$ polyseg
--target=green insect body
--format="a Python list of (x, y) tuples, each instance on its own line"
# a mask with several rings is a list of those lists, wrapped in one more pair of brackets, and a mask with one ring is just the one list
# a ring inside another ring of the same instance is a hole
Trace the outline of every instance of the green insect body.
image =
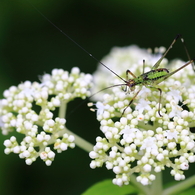
[[(159, 102), (158, 113), (161, 118), (162, 116), (160, 110), (161, 99), (162, 93), (162, 89), (158, 87), (158, 84), (162, 82), (177, 72), (184, 68), (190, 64), (192, 65), (192, 68), (195, 73), (195, 68), (194, 63), (195, 59), (191, 60), (187, 49), (184, 43), (184, 41), (180, 34), (176, 36), (176, 37), (168, 48), (162, 56), (154, 65), (149, 72), (144, 72), (145, 65), (145, 61), (143, 61), (143, 72), (140, 76), (135, 76), (130, 70), (126, 70), (126, 79), (123, 78), (116, 73), (100, 61), (98, 61), (99, 63), (111, 72), (121, 80), (125, 83), (121, 84), (117, 84), (109, 87), (107, 87), (99, 91), (92, 95), (93, 96), (102, 91), (115, 87), (121, 86), (125, 86), (126, 87), (122, 89), (126, 92), (131, 90), (131, 92), (135, 90), (135, 86), (140, 86), (140, 88), (135, 94), (129, 103), (125, 108), (123, 111), (121, 117), (125, 113), (126, 109), (131, 105), (141, 90), (142, 87), (144, 86), (153, 90), (158, 90), (160, 94), (159, 95)], [(179, 68), (171, 72), (169, 72), (169, 70), (165, 68), (159, 68), (160, 64), (174, 44), (178, 39), (179, 38), (180, 38), (183, 45), (186, 53), (188, 57), (189, 61)], [(128, 78), (130, 74), (133, 78)], [(94, 58), (91, 54), (89, 55)]]
[(165, 68), (160, 68), (158, 69), (152, 70), (141, 75), (134, 79), (133, 78), (133, 83), (130, 83), (132, 84), (128, 87), (132, 87), (137, 85), (146, 86), (154, 85), (158, 84), (164, 80), (164, 76), (168, 75), (169, 71)]
[[(127, 87), (130, 91), (134, 91), (135, 90), (135, 86), (144, 86), (151, 89), (157, 90), (160, 92), (159, 101), (159, 108), (158, 110), (159, 116), (163, 117), (162, 116), (160, 113), (160, 108), (162, 91), (158, 86), (158, 84), (170, 77), (172, 75), (184, 68), (190, 64), (192, 65), (193, 70), (195, 70), (194, 65), (194, 63), (195, 59), (191, 60), (188, 52), (186, 47), (185, 46), (183, 38), (181, 38), (181, 35), (177, 35), (177, 36), (173, 41), (169, 47), (162, 56), (155, 64), (149, 72), (144, 73), (144, 68), (145, 62), (144, 60), (143, 67), (143, 74), (137, 77), (129, 70), (126, 71), (126, 80), (117, 75), (120, 79), (124, 81), (124, 84), (121, 85), (125, 86), (124, 85), (126, 86), (125, 91), (127, 91)], [(172, 72), (169, 72), (168, 69), (164, 68), (157, 68), (159, 67), (161, 62), (177, 40), (179, 37), (184, 45), (184, 48), (186, 52), (189, 59), (189, 61), (185, 64), (179, 68)], [(132, 103), (137, 96), (141, 89), (139, 89), (136, 93), (132, 99), (129, 103), (127, 107), (123, 110), (122, 115), (123, 115), (125, 111)], [(132, 79), (128, 79), (129, 75), (130, 75), (135, 78)], [(114, 86), (118, 86), (120, 85), (116, 85)], [(117, 74), (115, 73), (114, 73), (115, 75)]]

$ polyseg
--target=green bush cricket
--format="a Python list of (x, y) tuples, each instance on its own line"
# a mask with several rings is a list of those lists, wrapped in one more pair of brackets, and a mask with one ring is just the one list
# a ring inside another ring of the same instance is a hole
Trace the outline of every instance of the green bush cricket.
[[(127, 86), (130, 90), (130, 91), (134, 91), (136, 85), (142, 86), (146, 86), (145, 87), (158, 90), (160, 92), (159, 99), (159, 107), (158, 112), (161, 117), (163, 116), (160, 113), (160, 107), (162, 91), (158, 86), (158, 84), (170, 77), (172, 75), (184, 68), (190, 64), (192, 64), (193, 71), (195, 69), (194, 66), (194, 60), (195, 59), (191, 60), (187, 49), (184, 43), (184, 41), (180, 34), (178, 34), (169, 47), (162, 56), (155, 64), (149, 72), (144, 73), (144, 69), (145, 61), (143, 61), (143, 74), (137, 77), (129, 70), (126, 71), (126, 80), (122, 79), (123, 80), (125, 84), (121, 84), (126, 86), (125, 92), (127, 90)], [(173, 46), (174, 44), (178, 39), (179, 37), (184, 45), (184, 47), (187, 55), (189, 59), (189, 61), (185, 64), (176, 70), (172, 72), (169, 72), (168, 69), (164, 68), (157, 68), (159, 67), (161, 62), (166, 55)], [(123, 110), (122, 115), (123, 115), (125, 111), (132, 103), (137, 96), (141, 89), (139, 89), (136, 93), (135, 95), (129, 103), (129, 105)], [(129, 79), (128, 77), (129, 73), (133, 78), (134, 79)]]
[[(178, 34), (166, 51), (164, 53), (160, 59), (156, 62), (150, 71), (144, 73), (145, 63), (144, 59), (143, 62), (143, 73), (139, 76), (136, 77), (133, 73), (129, 70), (126, 71), (126, 79), (124, 79), (99, 60), (90, 53), (84, 48), (75, 41), (68, 35), (64, 32), (51, 21), (33, 5), (29, 2), (39, 14), (43, 16), (46, 20), (71, 41), (76, 45), (79, 47), (86, 53), (96, 61), (107, 69), (124, 82), (124, 84), (120, 84), (107, 87), (97, 92), (91, 96), (89, 97), (91, 97), (100, 92), (107, 89), (114, 87), (121, 86), (125, 86), (124, 92), (125, 90), (126, 92), (128, 88), (131, 92), (135, 90), (135, 86), (139, 86), (143, 87), (144, 86), (151, 89), (158, 90), (160, 94), (159, 95), (159, 102), (158, 115), (162, 117), (160, 113), (160, 108), (162, 91), (163, 90), (158, 87), (158, 84), (170, 77), (172, 75), (184, 68), (190, 64), (192, 65), (192, 69), (195, 71), (194, 63), (195, 59), (191, 60), (190, 57), (189, 53), (185, 45), (184, 40), (180, 34)], [(183, 44), (186, 53), (189, 61), (182, 66), (176, 70), (172, 72), (169, 72), (169, 70), (165, 68), (157, 68), (161, 65), (160, 64), (167, 54), (172, 47), (179, 38)], [(121, 116), (123, 115), (125, 111), (133, 102), (141, 90), (142, 89), (139, 89), (126, 107), (123, 111)], [(130, 74), (134, 78), (130, 79), (128, 78)]]
[[(91, 96), (91, 97), (100, 92), (107, 89), (114, 87), (121, 86), (125, 86), (125, 87), (124, 91), (127, 92), (128, 88), (132, 93), (135, 89), (135, 85), (136, 87), (137, 85), (141, 87), (135, 94), (127, 106), (126, 106), (121, 115), (122, 117), (126, 110), (133, 102), (141, 90), (142, 87), (144, 86), (151, 89), (158, 90), (160, 94), (159, 95), (159, 104), (158, 113), (161, 118), (162, 116), (160, 113), (160, 107), (161, 101), (162, 89), (158, 87), (158, 84), (170, 77), (172, 75), (184, 68), (190, 64), (192, 65), (192, 69), (195, 71), (194, 63), (195, 59), (191, 60), (190, 57), (189, 53), (185, 45), (184, 40), (180, 34), (178, 34), (172, 42), (171, 44), (161, 57), (154, 65), (150, 71), (146, 72), (144, 72), (145, 66), (145, 60), (143, 60), (143, 73), (139, 76), (136, 77), (130, 70), (126, 70), (126, 79), (124, 79), (117, 74), (100, 61), (99, 61), (90, 54), (91, 58), (92, 57), (102, 65), (114, 74), (124, 82), (124, 84), (119, 84), (107, 87), (97, 92)], [(186, 53), (188, 57), (189, 61), (182, 66), (176, 70), (172, 72), (169, 72), (169, 70), (165, 68), (158, 68), (165, 57), (169, 51), (173, 46), (175, 42), (180, 38), (183, 45)], [(134, 78), (130, 79), (128, 78), (130, 74)]]

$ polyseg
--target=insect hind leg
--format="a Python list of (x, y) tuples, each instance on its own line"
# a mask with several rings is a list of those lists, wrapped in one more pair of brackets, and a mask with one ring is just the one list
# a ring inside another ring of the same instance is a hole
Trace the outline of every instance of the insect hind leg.
[(159, 102), (158, 113), (161, 118), (162, 116), (160, 112), (160, 110), (161, 106), (160, 108), (161, 103), (162, 89), (150, 86), (146, 86), (148, 87), (159, 91), (160, 92), (159, 97)]
[[(180, 34), (179, 36), (181, 41), (184, 47), (186, 53), (189, 61), (191, 61), (191, 58), (189, 52), (187, 48), (184, 40), (182, 36)], [(191, 62), (191, 63), (193, 71), (195, 72), (195, 68), (194, 61)]]
[(189, 61), (191, 61), (191, 64), (194, 71), (195, 73), (195, 66), (193, 60), (192, 62), (187, 48), (183, 38), (181, 34), (178, 34), (174, 39), (171, 44), (168, 48), (164, 53), (162, 56), (155, 64), (152, 68), (153, 70), (158, 68), (160, 64), (170, 50), (178, 39), (180, 39), (182, 43), (186, 53)]

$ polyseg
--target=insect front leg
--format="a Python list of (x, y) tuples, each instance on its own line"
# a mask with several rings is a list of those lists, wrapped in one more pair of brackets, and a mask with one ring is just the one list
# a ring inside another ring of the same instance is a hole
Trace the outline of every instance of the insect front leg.
[(126, 70), (126, 80), (129, 80), (129, 75), (128, 77), (129, 74), (135, 78), (137, 77), (129, 70)]
[(141, 90), (142, 89), (138, 90), (136, 94), (134, 96), (129, 103), (125, 108), (122, 113), (121, 117), (122, 117), (127, 108), (132, 104), (134, 100), (137, 96), (138, 94)]
[(160, 106), (161, 102), (162, 90), (159, 88), (158, 88), (151, 86), (146, 86), (148, 87), (159, 91), (160, 92), (159, 99), (159, 104), (158, 113), (161, 118), (162, 116), (160, 113)]
[[(126, 87), (122, 89), (123, 91), (127, 92), (127, 88), (129, 87), (128, 84), (130, 83), (129, 74), (135, 78), (137, 77), (129, 70), (126, 70), (126, 79), (125, 84), (126, 82)], [(132, 90), (131, 89), (131, 91), (132, 91)]]

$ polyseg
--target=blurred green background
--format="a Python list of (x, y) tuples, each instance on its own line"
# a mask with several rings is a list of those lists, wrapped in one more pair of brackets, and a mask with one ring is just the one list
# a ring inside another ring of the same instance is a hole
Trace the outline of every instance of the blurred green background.
[[(133, 0), (109, 0), (105, 1), (75, 0), (29, 0), (48, 18), (72, 38), (96, 57), (100, 59), (107, 54), (113, 46), (124, 46), (135, 44), (143, 48), (163, 46), (168, 47), (175, 36), (180, 32), (183, 36), (192, 58), (195, 58), (194, 45), (195, 47), (194, 35), (195, 1), (172, 0), (166, 1), (158, 0), (139, 1)], [(77, 66), (84, 72), (88, 72), (92, 73), (96, 68), (97, 62), (92, 59), (57, 30), (49, 23), (25, 0), (8, 0), (6, 1), (1, 1), (0, 12), (0, 91), (1, 95), (6, 88), (12, 85), (17, 85), (21, 82), (27, 80), (33, 81), (38, 80), (38, 76), (46, 72), (50, 73), (53, 68), (62, 68), (69, 71), (72, 67)], [(3, 143), (4, 139), (11, 136), (0, 136), (0, 188), (1, 194), (39, 195), (50, 194), (80, 194), (91, 185), (100, 180), (115, 176), (104, 168), (92, 170), (89, 167), (90, 160), (87, 153), (78, 148), (59, 154), (57, 154), (56, 158), (51, 167), (46, 167), (44, 163), (39, 160), (30, 166), (25, 165), (24, 160), (13, 154), (6, 156), (3, 151), (4, 150)], [(73, 131), (94, 144), (96, 135), (101, 135), (98, 129), (98, 124), (95, 120), (95, 114), (89, 112), (85, 105), (82, 108), (75, 111), (70, 118), (69, 126)], [(188, 60), (182, 45), (179, 41), (167, 56), (169, 59), (180, 58), (187, 61)], [(74, 108), (81, 102), (78, 100), (70, 104), (69, 110)], [(195, 167), (191, 166), (190, 171), (186, 171), (186, 175), (195, 173)], [(167, 169), (166, 182), (172, 179), (169, 175), (169, 171)]]

